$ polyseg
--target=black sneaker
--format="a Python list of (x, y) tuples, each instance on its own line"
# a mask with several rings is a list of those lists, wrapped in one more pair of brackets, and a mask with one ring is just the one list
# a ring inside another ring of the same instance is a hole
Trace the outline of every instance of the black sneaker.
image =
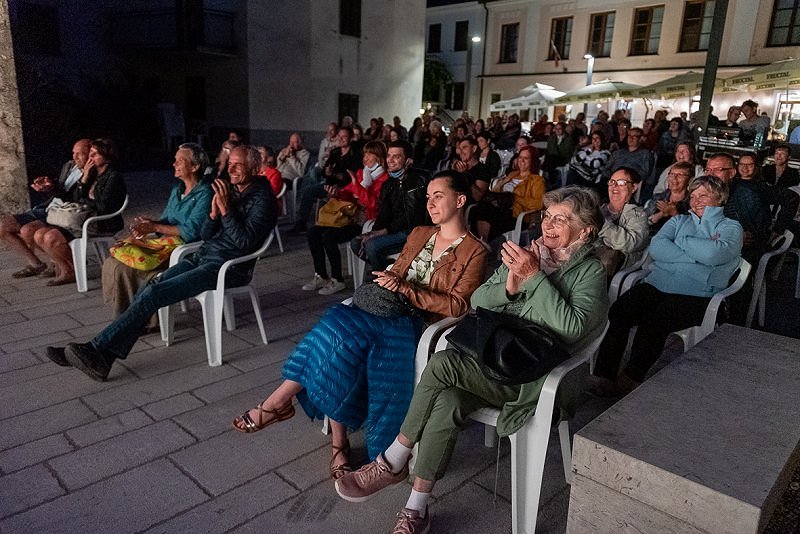
[(65, 349), (62, 347), (58, 347), (48, 346), (46, 349), (46, 354), (49, 359), (54, 363), (60, 366), (65, 367), (69, 367), (70, 365), (65, 356)]
[(111, 370), (113, 359), (108, 359), (102, 352), (97, 349), (90, 343), (68, 343), (65, 349), (65, 356), (67, 361), (74, 367), (78, 369), (94, 380), (102, 382), (105, 381)]

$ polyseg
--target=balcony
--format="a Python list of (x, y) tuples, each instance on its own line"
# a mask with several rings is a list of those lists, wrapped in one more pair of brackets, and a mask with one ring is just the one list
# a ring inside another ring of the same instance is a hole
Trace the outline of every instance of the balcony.
[(148, 50), (184, 53), (189, 52), (214, 55), (236, 55), (236, 42), (234, 28), (236, 13), (209, 9), (200, 9), (188, 11), (163, 9), (159, 10), (133, 11), (109, 15), (109, 35), (111, 46), (119, 51), (137, 51)]

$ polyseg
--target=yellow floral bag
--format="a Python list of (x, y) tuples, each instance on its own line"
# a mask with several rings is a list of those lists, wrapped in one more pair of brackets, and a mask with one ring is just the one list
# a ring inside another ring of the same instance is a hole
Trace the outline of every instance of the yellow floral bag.
[(183, 243), (182, 239), (178, 236), (165, 236), (156, 238), (149, 238), (138, 240), (129, 238), (110, 248), (110, 255), (122, 263), (137, 270), (150, 271), (156, 269), (168, 260), (173, 250)]

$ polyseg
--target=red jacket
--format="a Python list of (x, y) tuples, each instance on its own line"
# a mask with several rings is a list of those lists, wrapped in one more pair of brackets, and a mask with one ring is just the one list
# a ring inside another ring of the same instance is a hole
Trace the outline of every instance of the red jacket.
[[(278, 168), (268, 167), (259, 173), (259, 175), (266, 177), (272, 187), (273, 193), (277, 196), (280, 192), (283, 186), (283, 181), (281, 172), (276, 169)], [(282, 213), (283, 202), (282, 198), (277, 198), (278, 213)]]
[(368, 188), (364, 188), (361, 184), (363, 177), (363, 169), (358, 169), (356, 176), (356, 180), (352, 181), (343, 188), (338, 191), (337, 198), (341, 200), (353, 201), (355, 199), (365, 210), (365, 215), (368, 220), (373, 220), (377, 218), (378, 210), (378, 200), (383, 183), (389, 178), (388, 174), (385, 170)]

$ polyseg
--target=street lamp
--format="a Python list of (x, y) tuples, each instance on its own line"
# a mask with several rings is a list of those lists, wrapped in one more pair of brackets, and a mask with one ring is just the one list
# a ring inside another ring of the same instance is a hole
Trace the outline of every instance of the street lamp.
[[(595, 57), (591, 54), (587, 53), (582, 57), (587, 60), (586, 81), (586, 85), (588, 86), (592, 84), (592, 80), (594, 63)], [(583, 111), (585, 115), (588, 113), (588, 103), (584, 103), (584, 107)]]
[(466, 71), (464, 91), (464, 110), (469, 110), (470, 94), (470, 87), (473, 46), (476, 44), (481, 42), (480, 36), (475, 35), (468, 41), (468, 45), (466, 59)]

